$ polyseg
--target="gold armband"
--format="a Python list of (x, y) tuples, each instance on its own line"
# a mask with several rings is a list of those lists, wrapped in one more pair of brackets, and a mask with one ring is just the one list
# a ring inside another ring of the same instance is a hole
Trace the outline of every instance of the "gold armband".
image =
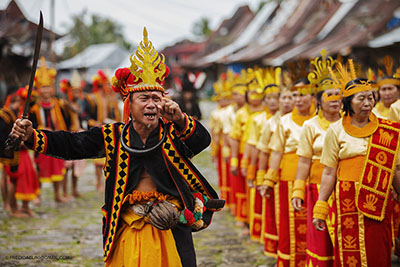
[(256, 174), (256, 185), (263, 185), (265, 173), (266, 173), (265, 170), (258, 170)]
[(244, 168), (245, 170), (247, 168), (249, 163), (249, 159), (247, 158), (242, 158), (240, 165), (240, 168)]
[(225, 158), (229, 158), (230, 156), (230, 148), (227, 146), (223, 146), (222, 149), (222, 157)]
[(254, 165), (249, 165), (247, 169), (247, 177), (245, 177), (249, 180), (254, 180), (256, 177), (256, 166)]
[(263, 185), (265, 185), (269, 187), (273, 188), (279, 179), (278, 171), (274, 169), (269, 168), (267, 172), (264, 177), (264, 180)]
[(214, 143), (212, 143), (211, 146), (211, 156), (212, 156), (216, 157), (218, 154), (218, 145)]
[(329, 206), (327, 202), (326, 201), (318, 200), (315, 204), (315, 205), (313, 209), (313, 218), (318, 219), (324, 220), (325, 221), (329, 213)]
[(232, 157), (230, 160), (230, 166), (233, 167), (238, 167), (238, 164), (239, 162), (237, 157)]
[(305, 195), (305, 190), (306, 182), (304, 180), (296, 179), (294, 182), (292, 196), (291, 198), (298, 198), (304, 201)]

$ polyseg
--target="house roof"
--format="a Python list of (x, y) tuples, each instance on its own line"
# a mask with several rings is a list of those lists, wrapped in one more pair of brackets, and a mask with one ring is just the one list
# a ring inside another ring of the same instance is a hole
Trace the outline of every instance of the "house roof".
[(205, 48), (199, 53), (194, 57), (189, 60), (185, 63), (185, 66), (200, 66), (205, 65), (208, 63), (202, 59), (206, 56), (228, 45), (238, 38), (243, 32), (254, 17), (254, 14), (246, 4), (245, 6), (239, 7), (231, 18), (224, 20), (220, 25), (217, 30), (212, 33), (205, 43)]
[[(294, 0), (282, 0), (272, 13), (267, 12), (267, 7), (260, 12), (256, 16), (236, 40), (214, 52), (196, 59), (199, 65), (216, 63), (249, 62), (261, 60), (265, 65), (280, 65), (287, 61), (301, 57), (305, 58), (319, 55), (321, 49), (326, 49), (331, 55), (340, 52), (346, 54), (352, 47), (365, 46), (377, 47), (392, 44), (400, 41), (400, 30), (392, 29), (388, 32), (387, 22), (393, 17), (393, 13), (400, 5), (400, 1), (394, 0), (377, 1), (373, 0), (342, 0), (336, 1), (304, 0), (300, 1)], [(268, 3), (276, 3), (272, 1)]]
[[(92, 45), (87, 48), (83, 51), (75, 56), (69, 59), (62, 61), (57, 64), (57, 68), (61, 70), (82, 69), (88, 69), (88, 74), (95, 73), (99, 69), (108, 69), (112, 70), (112, 71), (121, 66), (124, 61), (128, 59), (129, 61), (129, 51), (115, 43), (108, 43), (106, 44), (98, 44)], [(127, 65), (122, 65), (125, 67)]]

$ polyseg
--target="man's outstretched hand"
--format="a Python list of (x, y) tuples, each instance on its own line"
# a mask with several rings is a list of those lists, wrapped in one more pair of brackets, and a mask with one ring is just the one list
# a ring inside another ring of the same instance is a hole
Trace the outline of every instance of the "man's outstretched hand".
[(33, 130), (32, 123), (30, 120), (26, 119), (17, 119), (14, 124), (11, 132), (12, 136), (16, 139), (21, 138), (23, 142), (24, 141), (33, 141), (33, 135), (32, 137)]

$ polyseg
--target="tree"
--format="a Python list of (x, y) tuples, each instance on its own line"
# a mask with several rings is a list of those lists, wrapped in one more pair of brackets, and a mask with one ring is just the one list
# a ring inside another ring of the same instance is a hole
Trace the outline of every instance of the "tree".
[(209, 37), (211, 35), (212, 31), (209, 26), (210, 23), (208, 18), (204, 17), (201, 18), (193, 24), (193, 26), (192, 33), (197, 36), (207, 38), (205, 37)]
[(70, 44), (65, 47), (63, 53), (63, 59), (66, 59), (72, 57), (81, 52), (89, 46), (93, 44), (110, 43), (117, 43), (123, 46), (129, 50), (133, 45), (126, 41), (122, 33), (122, 26), (115, 22), (107, 18), (104, 18), (97, 15), (92, 15), (89, 25), (85, 24), (86, 11), (84, 11), (80, 14), (72, 16), (73, 24), (69, 30), (67, 34), (71, 37)]

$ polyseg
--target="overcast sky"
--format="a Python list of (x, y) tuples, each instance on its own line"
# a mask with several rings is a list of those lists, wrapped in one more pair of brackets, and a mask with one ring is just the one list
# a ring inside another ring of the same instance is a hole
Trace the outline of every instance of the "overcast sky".
[[(143, 27), (146, 26), (149, 33), (149, 38), (158, 50), (168, 45), (170, 45), (185, 38), (193, 38), (191, 31), (194, 23), (202, 17), (206, 17), (210, 19), (212, 29), (215, 29), (223, 20), (232, 16), (237, 7), (247, 3), (254, 11), (261, 0), (147, 0), (63, 0), (55, 0), (55, 29), (57, 33), (64, 34), (71, 24), (71, 15), (78, 14), (86, 9), (89, 14), (96, 14), (107, 17), (117, 22), (123, 26), (126, 39), (131, 42), (137, 44), (142, 38)], [(32, 21), (38, 21), (39, 14), (39, 10), (43, 11), (45, 26), (50, 28), (50, 0), (17, 0), (24, 12)], [(11, 0), (0, 0), (0, 9), (4, 9)]]

